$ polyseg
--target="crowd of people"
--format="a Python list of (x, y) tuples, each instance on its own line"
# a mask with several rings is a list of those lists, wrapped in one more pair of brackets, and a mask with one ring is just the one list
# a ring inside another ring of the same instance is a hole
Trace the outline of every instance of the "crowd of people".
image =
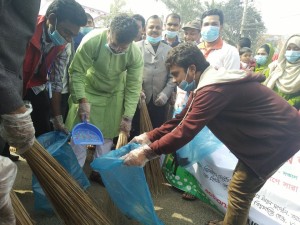
[[(182, 24), (181, 17), (176, 13), (169, 14), (164, 21), (158, 15), (153, 15), (146, 19), (138, 14), (133, 15), (121, 14), (114, 17), (108, 27), (102, 29), (96, 28), (92, 16), (84, 11), (83, 7), (74, 0), (54, 0), (49, 6), (45, 15), (38, 15), (40, 1), (16, 1), (0, 2), (0, 44), (2, 51), (0, 65), (1, 91), (1, 135), (0, 178), (7, 177), (0, 180), (0, 216), (5, 224), (16, 224), (9, 196), (16, 173), (16, 166), (11, 160), (16, 161), (19, 157), (10, 155), (9, 146), (15, 147), (19, 154), (29, 151), (35, 138), (54, 129), (68, 134), (78, 122), (89, 121), (102, 131), (104, 138), (104, 144), (95, 146), (94, 159), (113, 149), (114, 140), (122, 130), (133, 141), (143, 145), (124, 156), (124, 164), (130, 166), (143, 166), (146, 162), (162, 155), (173, 153), (192, 140), (204, 126), (208, 127), (228, 148), (239, 160), (228, 188), (228, 207), (223, 221), (209, 221), (208, 225), (245, 225), (253, 198), (271, 175), (300, 148), (300, 116), (298, 111), (300, 107), (300, 35), (295, 34), (287, 39), (279, 54), (278, 59), (274, 60), (274, 47), (268, 43), (263, 44), (256, 50), (251, 49), (251, 39), (242, 37), (236, 47), (229, 44), (222, 38), (225, 17), (220, 9), (207, 10), (197, 19)], [(145, 100), (154, 130), (140, 134), (139, 101)], [(173, 108), (178, 88), (186, 92), (188, 100), (184, 109), (173, 118)], [(101, 175), (93, 170), (89, 179), (102, 184)], [(79, 163), (82, 167), (86, 158), (86, 150), (77, 155)], [(196, 199), (184, 192), (183, 198)]]

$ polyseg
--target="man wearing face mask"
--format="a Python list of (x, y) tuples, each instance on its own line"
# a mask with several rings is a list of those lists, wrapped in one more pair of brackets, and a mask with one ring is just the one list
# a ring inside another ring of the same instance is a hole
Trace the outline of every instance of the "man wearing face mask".
[(221, 68), (230, 69), (234, 69), (238, 70), (240, 67), (240, 59), (238, 51), (235, 47), (230, 45), (221, 39), (221, 34), (223, 27), (224, 20), (224, 16), (222, 11), (218, 9), (213, 9), (206, 11), (202, 14), (201, 19), (201, 37), (203, 41), (198, 46), (202, 52), (208, 62), (217, 69)]
[(181, 18), (178, 14), (174, 13), (170, 13), (166, 18), (164, 36), (164, 42), (172, 47), (173, 47), (177, 46), (180, 42), (178, 35), (181, 25)]
[[(144, 93), (146, 97), (146, 101), (149, 114), (152, 124), (154, 128), (161, 126), (165, 120), (166, 106), (167, 102), (170, 97), (175, 85), (172, 81), (172, 78), (170, 74), (165, 65), (165, 60), (169, 51), (172, 49), (170, 46), (162, 42), (162, 31), (163, 21), (156, 15), (152, 15), (154, 16), (149, 17), (146, 23), (146, 39), (136, 43), (141, 50), (144, 60), (143, 82), (142, 87)], [(135, 114), (134, 135), (139, 134), (139, 111), (138, 108)]]
[(189, 22), (185, 25), (184, 25), (182, 29), (184, 30), (184, 41), (187, 42), (191, 42), (197, 44), (201, 43), (200, 42), (200, 33), (201, 25), (199, 20), (194, 20)]
[(78, 34), (80, 27), (86, 25), (87, 19), (84, 10), (78, 3), (72, 0), (55, 0), (49, 5), (45, 16), (38, 16), (36, 28), (35, 32), (27, 48), (23, 66), (23, 91), (24, 99), (30, 101), (33, 107), (32, 118), (36, 132), (36, 137), (51, 130), (50, 119), (55, 130), (63, 131), (67, 133), (68, 131), (64, 126), (62, 114), (60, 109), (61, 99), (61, 92), (63, 88), (63, 84), (62, 80), (68, 60), (68, 55), (64, 46), (69, 42), (71, 42), (72, 38)]
[(288, 38), (282, 49), (279, 54), (278, 59), (275, 63), (276, 67), (270, 68), (270, 74), (265, 83), (266, 86), (272, 89), (282, 97), (287, 100), (289, 104), (293, 106), (300, 111), (300, 34), (294, 34)]
[[(104, 144), (96, 146), (94, 157), (96, 158), (110, 151), (113, 143), (112, 139), (118, 136), (121, 131), (126, 133), (129, 136), (133, 116), (136, 109), (142, 86), (142, 72), (144, 64), (140, 50), (133, 41), (138, 33), (138, 26), (135, 19), (125, 14), (121, 14), (113, 18), (109, 28), (104, 30), (94, 30), (87, 35), (82, 41), (75, 54), (69, 69), (70, 79), (70, 87), (69, 112), (66, 120), (66, 124), (70, 130), (78, 123), (82, 121), (89, 121), (96, 126), (102, 131), (104, 138)], [(101, 184), (101, 179), (98, 173), (94, 171), (91, 174), (90, 179)], [(78, 162), (83, 166), (86, 156), (86, 151), (84, 151), (83, 160)]]
[[(210, 129), (213, 134), (237, 157), (238, 161), (228, 187), (228, 202), (225, 216), (223, 221), (212, 220), (206, 224), (211, 225), (246, 225), (252, 201), (256, 194), (276, 171), (300, 149), (300, 113), (270, 89), (260, 83), (266, 78), (260, 74), (238, 70), (229, 70), (221, 69), (217, 70), (208, 63), (198, 48), (190, 43), (184, 43), (172, 49), (169, 53), (166, 64), (174, 78), (174, 82), (179, 84), (185, 79), (188, 83), (195, 82), (195, 89), (190, 95), (187, 105), (183, 111), (173, 119), (166, 122), (160, 127), (136, 137), (131, 141), (143, 144), (122, 157), (126, 166), (144, 166), (148, 161), (156, 158), (160, 155), (174, 152), (189, 142), (206, 126)], [(201, 149), (194, 149), (195, 152)]]
[(81, 27), (79, 32), (77, 36), (73, 39), (74, 41), (74, 50), (76, 51), (79, 45), (82, 40), (83, 37), (95, 28), (94, 20), (92, 16), (88, 13), (86, 13), (87, 19), (87, 24), (85, 26)]

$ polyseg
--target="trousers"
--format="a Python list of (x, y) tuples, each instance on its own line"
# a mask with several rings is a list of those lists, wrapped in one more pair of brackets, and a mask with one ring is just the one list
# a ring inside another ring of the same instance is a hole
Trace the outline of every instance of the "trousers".
[(238, 161), (237, 165), (233, 173), (233, 175), (228, 188), (228, 206), (223, 223), (223, 225), (246, 225), (248, 216), (252, 201), (256, 194), (262, 187), (266, 181), (258, 177), (250, 168), (240, 161)]

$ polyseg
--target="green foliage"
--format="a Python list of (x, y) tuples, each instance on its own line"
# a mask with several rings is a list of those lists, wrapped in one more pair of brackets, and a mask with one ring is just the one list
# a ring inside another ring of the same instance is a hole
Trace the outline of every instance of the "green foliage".
[(126, 6), (126, 1), (124, 0), (114, 0), (112, 4), (110, 6), (110, 13), (106, 16), (104, 18), (104, 23), (105, 27), (108, 27), (112, 19), (117, 15), (121, 13), (126, 13), (131, 15), (133, 13), (129, 10), (124, 9)]
[(201, 0), (161, 0), (161, 2), (163, 2), (171, 12), (178, 13), (181, 17), (182, 22), (181, 23), (183, 24), (189, 21), (196, 19), (196, 18), (201, 16), (201, 14), (204, 10), (202, 3), (201, 5)]

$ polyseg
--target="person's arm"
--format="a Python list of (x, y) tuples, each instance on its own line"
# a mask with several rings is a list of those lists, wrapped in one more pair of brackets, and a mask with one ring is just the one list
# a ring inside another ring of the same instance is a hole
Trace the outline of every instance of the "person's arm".
[(157, 98), (155, 102), (158, 105), (165, 105), (173, 92), (174, 92), (176, 85), (173, 81), (173, 77), (169, 72), (167, 76), (167, 81), (166, 85), (163, 89), (157, 96)]
[[(153, 142), (149, 147), (158, 155), (162, 154), (166, 154), (174, 152), (192, 140), (210, 120), (214, 118), (227, 104), (225, 96), (217, 92), (211, 91), (200, 91), (196, 95), (192, 103), (192, 105), (187, 115), (177, 127), (172, 131), (164, 135), (159, 139)], [(188, 110), (189, 106), (188, 104), (185, 111)], [(149, 134), (148, 136), (151, 142), (151, 137)], [(182, 112), (179, 116), (184, 116)]]

